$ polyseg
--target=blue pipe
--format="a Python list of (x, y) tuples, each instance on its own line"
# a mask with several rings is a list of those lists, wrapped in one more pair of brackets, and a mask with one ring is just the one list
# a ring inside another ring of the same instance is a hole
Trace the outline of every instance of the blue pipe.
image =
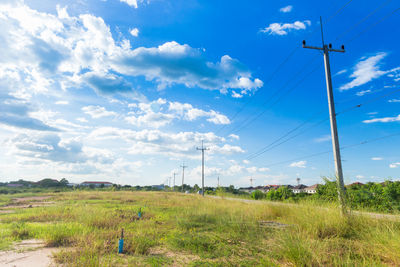
[(122, 239), (119, 239), (118, 253), (121, 253), (119, 254), (123, 253), (123, 249), (124, 239), (120, 238)]

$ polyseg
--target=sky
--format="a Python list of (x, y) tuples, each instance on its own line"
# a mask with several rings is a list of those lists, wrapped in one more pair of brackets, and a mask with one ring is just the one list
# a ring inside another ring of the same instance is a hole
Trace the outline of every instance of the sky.
[(176, 172), (176, 184), (181, 185), (182, 170), (180, 166), (185, 163), (185, 184), (201, 184), (201, 151), (197, 150), (203, 140), (205, 148), (205, 186), (216, 186), (219, 175), (221, 185), (249, 186), (251, 177), (254, 185), (281, 184), (296, 184), (296, 178), (309, 185), (322, 182), (322, 177), (334, 178), (335, 173), (331, 140), (323, 58), (321, 51), (302, 48), (302, 40), (313, 46), (322, 46), (320, 17), (321, 15), (325, 43), (332, 43), (333, 48), (345, 47), (345, 53), (330, 52), (330, 60), (345, 183), (396, 180), (400, 173), (400, 43), (400, 14), (398, 1), (347, 0), (323, 2), (319, 1), (286, 1), (108, 0), (57, 1), (49, 0), (1, 0), (0, 5), (0, 182), (22, 179), (37, 181), (44, 178), (67, 179), (75, 184), (87, 180), (136, 185), (163, 184)]

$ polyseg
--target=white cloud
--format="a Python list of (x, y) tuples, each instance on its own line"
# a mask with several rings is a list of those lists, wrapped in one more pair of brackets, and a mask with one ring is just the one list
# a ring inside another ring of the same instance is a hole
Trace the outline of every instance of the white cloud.
[(293, 7), (292, 5), (288, 5), (288, 6), (283, 7), (278, 10), (283, 13), (288, 13), (292, 11)]
[(208, 122), (219, 125), (220, 124), (229, 124), (231, 123), (228, 117), (213, 110), (207, 111), (193, 107), (190, 103), (171, 102), (161, 98), (158, 99), (150, 102), (134, 103), (127, 104), (133, 111), (128, 113), (130, 115), (125, 117), (126, 121), (136, 126), (149, 126), (154, 128), (158, 128), (170, 124), (173, 120), (177, 119), (189, 121), (193, 121), (204, 117)]
[(397, 163), (392, 163), (388, 166), (391, 168), (396, 168), (400, 167), (400, 162), (395, 162)]
[(76, 120), (83, 123), (87, 123), (88, 122), (87, 119), (80, 117), (78, 118), (76, 118)]
[(240, 138), (238, 135), (234, 134), (229, 134), (231, 135), (227, 136), (233, 140), (239, 140)]
[[(219, 61), (211, 62), (206, 58), (202, 49), (193, 48), (187, 44), (180, 44), (174, 41), (166, 42), (156, 47), (143, 47), (131, 48), (130, 40), (115, 41), (108, 26), (101, 17), (88, 14), (84, 14), (77, 16), (70, 16), (65, 8), (57, 7), (57, 15), (37, 11), (30, 8), (21, 1), (0, 3), (0, 38), (2, 42), (2, 49), (8, 52), (2, 58), (3, 63), (0, 69), (0, 79), (13, 80), (6, 83), (17, 92), (19, 97), (27, 98), (35, 94), (44, 94), (55, 88), (66, 90), (70, 88), (83, 87), (87, 85), (102, 94), (133, 91), (132, 85), (126, 81), (124, 76), (143, 77), (150, 82), (156, 83), (160, 89), (177, 84), (182, 84), (190, 88), (195, 87), (212, 90), (220, 90), (223, 94), (233, 89), (240, 90), (241, 95), (248, 94), (263, 86), (263, 82), (257, 78), (253, 78), (251, 72), (243, 64), (227, 55), (222, 56)], [(137, 7), (137, 1), (126, 1), (132, 6)]]
[(111, 111), (107, 111), (104, 107), (98, 106), (86, 106), (82, 108), (82, 111), (89, 115), (93, 118), (100, 118), (112, 116), (116, 116), (118, 114), (115, 112)]
[(366, 177), (362, 175), (361, 175), (356, 175), (357, 180), (358, 179), (362, 179)]
[(314, 141), (318, 143), (323, 142), (329, 141), (333, 138), (330, 137), (332, 136), (328, 134), (329, 135), (324, 135), (318, 138), (314, 139)]
[(55, 104), (58, 105), (67, 105), (70, 103), (67, 101), (56, 101)]
[(335, 75), (335, 76), (343, 74), (347, 72), (347, 69), (342, 69), (344, 70), (338, 71)]
[(398, 116), (394, 117), (375, 118), (373, 119), (368, 120), (364, 120), (363, 123), (371, 123), (380, 122), (384, 123), (391, 122), (400, 121), (400, 113)]
[(400, 99), (391, 99), (387, 101), (390, 103), (400, 103)]
[(366, 84), (374, 79), (378, 78), (387, 73), (388, 72), (380, 70), (379, 65), (380, 61), (388, 55), (383, 52), (381, 52), (367, 58), (363, 57), (356, 65), (354, 68), (354, 72), (350, 75), (350, 78), (355, 78), (350, 82), (343, 85), (339, 88), (341, 91), (346, 90)]
[(384, 159), (381, 157), (372, 157), (371, 160), (375, 161), (379, 161)]
[(159, 130), (145, 130), (137, 131), (108, 127), (102, 127), (92, 131), (88, 138), (91, 140), (123, 140), (128, 143), (128, 153), (135, 155), (162, 155), (180, 159), (185, 158), (196, 158), (201, 157), (196, 148), (204, 139), (205, 146), (211, 149), (207, 151), (207, 155), (219, 154), (230, 155), (244, 152), (242, 148), (225, 144), (226, 140), (222, 137), (217, 136), (211, 132), (206, 133), (192, 132), (185, 132), (173, 133), (163, 132)]
[(307, 161), (297, 161), (299, 162), (294, 162), (289, 165), (290, 167), (305, 168), (306, 168)]
[(144, 0), (121, 0), (119, 1), (127, 4), (132, 7), (137, 8), (138, 8), (138, 2), (144, 2)]
[(265, 33), (269, 33), (271, 35), (287, 35), (289, 31), (294, 30), (304, 30), (309, 26), (311, 25), (311, 21), (307, 20), (303, 21), (296, 21), (293, 23), (273, 23), (271, 24), (267, 27), (261, 30), (261, 32)]
[(367, 89), (369, 90), (366, 90), (360, 91), (355, 94), (358, 96), (364, 96), (366, 94), (371, 93), (371, 90)]
[(139, 31), (139, 29), (138, 28), (134, 28), (130, 30), (130, 34), (135, 37), (138, 37)]

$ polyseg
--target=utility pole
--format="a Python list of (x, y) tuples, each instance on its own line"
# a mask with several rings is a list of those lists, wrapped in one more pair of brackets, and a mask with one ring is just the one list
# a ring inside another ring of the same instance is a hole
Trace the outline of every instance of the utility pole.
[(184, 163), (179, 167), (182, 167), (182, 192), (184, 192), (184, 174), (185, 168), (189, 167), (187, 165), (186, 167)]
[(202, 139), (202, 146), (200, 148), (198, 147), (195, 149), (203, 151), (202, 152), (202, 195), (204, 198), (204, 152), (205, 150), (209, 150), (208, 148), (204, 147), (204, 143)]
[(307, 46), (305, 40), (303, 40), (303, 48), (315, 49), (323, 51), (327, 90), (330, 117), (331, 131), (332, 140), (333, 148), (333, 152), (335, 160), (335, 165), (337, 184), (338, 197), (341, 208), (342, 214), (346, 214), (346, 206), (344, 185), (340, 151), (337, 126), (335, 109), (331, 75), (329, 59), (329, 52), (338, 52), (345, 53), (344, 45), (341, 46), (341, 49), (332, 49), (332, 44), (327, 45), (324, 43), (322, 23), (322, 18), (320, 18), (322, 41), (322, 47)]
[(173, 172), (173, 177), (174, 175), (173, 182), (173, 191), (175, 191), (175, 177), (177, 173)]
[(218, 174), (217, 181), (217, 187), (221, 186), (219, 184), (219, 182), (220, 178)]
[(253, 182), (255, 179), (251, 176), (249, 180), (250, 180), (251, 184), (251, 187), (253, 187)]

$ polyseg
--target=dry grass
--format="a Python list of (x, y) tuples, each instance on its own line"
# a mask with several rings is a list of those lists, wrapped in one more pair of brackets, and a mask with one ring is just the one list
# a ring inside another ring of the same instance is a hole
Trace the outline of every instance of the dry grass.
[[(400, 223), (383, 219), (379, 220), (359, 215), (343, 218), (335, 207), (317, 208), (312, 204), (282, 206), (262, 202), (258, 204), (171, 193), (155, 192), (73, 192), (59, 194), (50, 200), (56, 202), (54, 206), (17, 210), (12, 214), (0, 214), (0, 248), (6, 248), (10, 241), (33, 238), (46, 239), (47, 245), (67, 248), (56, 255), (56, 262), (70, 266), (259, 266), (400, 266)], [(125, 231), (125, 252), (122, 256), (117, 254), (118, 235), (123, 227)], [(260, 225), (259, 221), (271, 221), (289, 225), (286, 227), (268, 227), (268, 223)], [(138, 221), (137, 212), (141, 207), (144, 217)]]

